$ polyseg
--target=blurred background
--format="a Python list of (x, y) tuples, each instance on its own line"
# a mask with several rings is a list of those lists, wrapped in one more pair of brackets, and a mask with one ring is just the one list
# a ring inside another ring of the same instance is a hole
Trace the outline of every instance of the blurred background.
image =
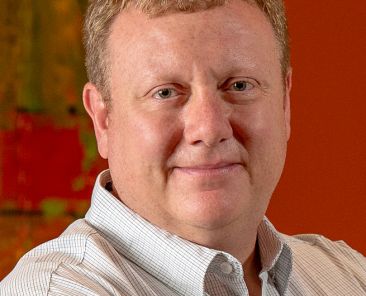
[[(87, 0), (1, 0), (0, 5), (0, 262), (0, 280), (13, 268), (17, 260), (31, 248), (58, 235), (74, 220), (84, 215), (90, 203), (90, 196), (96, 175), (108, 165), (98, 156), (91, 122), (84, 111), (81, 99), (82, 88), (86, 78), (83, 62), (83, 49), (81, 43), (81, 26)], [(292, 44), (292, 61), (294, 72), (292, 99), (292, 135), (289, 144), (288, 158), (283, 177), (274, 195), (267, 215), (280, 231), (291, 234), (300, 233), (320, 233), (334, 240), (342, 239), (354, 248), (366, 255), (366, 56), (366, 4), (364, 0), (334, 1), (286, 0)]]

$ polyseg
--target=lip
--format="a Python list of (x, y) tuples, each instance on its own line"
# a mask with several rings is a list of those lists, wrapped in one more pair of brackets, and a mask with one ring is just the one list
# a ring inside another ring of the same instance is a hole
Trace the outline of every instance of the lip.
[(181, 173), (196, 176), (205, 176), (210, 177), (230, 174), (242, 166), (240, 163), (221, 163), (217, 164), (206, 164), (194, 166), (180, 167), (175, 167), (175, 171), (176, 170)]

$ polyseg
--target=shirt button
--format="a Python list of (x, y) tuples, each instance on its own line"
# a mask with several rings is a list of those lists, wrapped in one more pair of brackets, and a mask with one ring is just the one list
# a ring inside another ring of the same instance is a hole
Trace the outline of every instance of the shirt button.
[(231, 273), (233, 269), (231, 265), (231, 264), (228, 263), (228, 262), (224, 262), (220, 264), (220, 268), (222, 272), (223, 273), (227, 275)]

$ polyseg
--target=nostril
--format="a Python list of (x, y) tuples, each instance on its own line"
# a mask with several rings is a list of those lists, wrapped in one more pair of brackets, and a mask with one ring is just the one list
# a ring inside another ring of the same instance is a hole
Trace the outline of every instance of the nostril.
[(208, 147), (214, 147), (218, 144), (225, 142), (228, 139), (226, 138), (222, 138), (218, 140), (214, 137), (206, 137), (200, 140), (196, 140), (192, 142), (192, 145), (198, 145), (196, 146), (203, 145), (204, 145)]
[(184, 134), (188, 143), (192, 145), (204, 145), (208, 147), (212, 147), (227, 140), (233, 136), (233, 129), (231, 121), (231, 109), (228, 109), (224, 103), (216, 98), (209, 99), (206, 97), (199, 100), (191, 100), (189, 104), (185, 108), (183, 116), (184, 120)]

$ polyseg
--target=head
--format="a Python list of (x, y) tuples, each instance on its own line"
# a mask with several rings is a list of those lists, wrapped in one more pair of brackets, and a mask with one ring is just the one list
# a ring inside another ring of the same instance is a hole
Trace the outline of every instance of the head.
[[(290, 130), (289, 92), (291, 85), (291, 72), (288, 65), (287, 36), (282, 1), (253, 1), (231, 0), (226, 2), (206, 1), (179, 1), (173, 6), (168, 5), (171, 1), (124, 2), (114, 1), (92, 1), (86, 24), (89, 31), (86, 38), (90, 82), (85, 86), (83, 96), (85, 106), (93, 121), (100, 155), (108, 160), (116, 195), (130, 208), (152, 223), (188, 239), (201, 243), (202, 232), (216, 238), (219, 231), (242, 231), (246, 228), (256, 229), (266, 210), (269, 200), (282, 172)], [(93, 14), (99, 18), (92, 20)]]

